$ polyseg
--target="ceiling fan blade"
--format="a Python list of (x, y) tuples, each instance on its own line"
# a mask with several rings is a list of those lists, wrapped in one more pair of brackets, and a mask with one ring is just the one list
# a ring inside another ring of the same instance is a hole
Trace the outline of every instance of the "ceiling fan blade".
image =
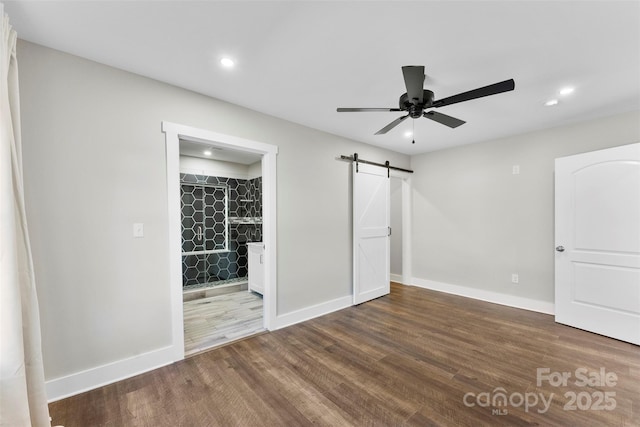
[(337, 108), (337, 112), (387, 112), (402, 111), (401, 109), (397, 108)]
[(497, 94), (509, 91), (514, 90), (515, 84), (513, 79), (509, 79), (504, 81), (483, 87), (455, 95), (432, 102), (432, 107), (440, 107), (471, 100), (483, 97)]
[(418, 104), (423, 102), (424, 78), (425, 80), (424, 66), (403, 66), (402, 69), (408, 96), (410, 102), (414, 104)]
[(451, 128), (455, 128), (462, 125), (466, 122), (457, 118), (433, 111), (423, 112), (423, 116), (427, 118), (447, 126)]
[(409, 117), (409, 114), (405, 115), (407, 116), (403, 116), (395, 120), (377, 132), (376, 131), (375, 135), (386, 134), (387, 132), (395, 127)]

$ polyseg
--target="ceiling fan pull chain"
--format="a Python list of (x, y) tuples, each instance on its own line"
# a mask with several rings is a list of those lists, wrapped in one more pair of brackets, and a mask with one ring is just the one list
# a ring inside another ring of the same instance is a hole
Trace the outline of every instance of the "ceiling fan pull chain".
[(412, 144), (415, 144), (415, 119), (412, 123), (413, 128), (412, 133)]

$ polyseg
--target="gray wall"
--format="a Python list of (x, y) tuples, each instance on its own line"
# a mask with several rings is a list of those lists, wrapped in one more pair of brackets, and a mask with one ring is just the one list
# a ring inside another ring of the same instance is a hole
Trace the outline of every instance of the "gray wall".
[[(164, 137), (160, 127), (163, 120), (279, 145), (277, 188), (278, 315), (351, 294), (352, 274), (350, 164), (335, 160), (336, 156), (358, 152), (364, 158), (409, 167), (408, 157), (324, 133), (27, 42), (18, 41), (26, 197), (41, 314), (46, 378), (53, 379), (171, 345), (170, 307)], [(145, 238), (132, 239), (132, 223), (145, 223)]]
[[(640, 112), (633, 112), (605, 118), (488, 142), (459, 147), (412, 157), (413, 181), (413, 276), (422, 279), (502, 293), (548, 302), (554, 302), (554, 158), (640, 141)], [(520, 284), (511, 284), (511, 273), (519, 273)], [(520, 175), (512, 175), (513, 165), (520, 165)]]

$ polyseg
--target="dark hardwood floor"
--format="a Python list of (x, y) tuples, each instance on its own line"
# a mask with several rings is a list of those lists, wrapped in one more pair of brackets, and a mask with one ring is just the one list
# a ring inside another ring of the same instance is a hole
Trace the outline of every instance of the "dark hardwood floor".
[[(264, 334), (188, 358), (184, 361), (51, 404), (53, 424), (67, 427), (112, 426), (429, 426), (438, 425), (465, 426), (491, 425), (640, 426), (640, 347), (554, 323), (552, 316), (521, 310), (393, 283), (391, 295), (277, 331)], [(537, 386), (537, 369), (549, 369), (540, 374), (541, 384)], [(561, 380), (563, 373), (570, 374), (564, 385)]]

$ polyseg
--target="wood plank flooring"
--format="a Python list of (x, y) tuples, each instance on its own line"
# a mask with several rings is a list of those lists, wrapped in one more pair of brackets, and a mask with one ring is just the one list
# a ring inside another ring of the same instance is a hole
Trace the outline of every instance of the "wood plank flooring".
[(263, 300), (259, 295), (246, 291), (238, 291), (236, 292), (197, 299), (183, 302), (184, 317), (185, 355), (188, 356), (225, 343), (263, 331)]
[[(640, 426), (640, 347), (554, 323), (554, 317), (421, 289), (393, 284), (391, 295), (290, 327), (257, 336), (188, 358), (172, 365), (54, 403), (49, 406), (54, 425), (79, 426), (481, 426)], [(602, 369), (617, 376), (616, 385), (580, 385), (581, 371), (597, 377)], [(545, 379), (537, 385), (537, 368), (548, 368), (552, 380), (566, 372), (572, 375), (564, 386)], [(505, 405), (494, 398), (502, 393), (508, 398)], [(600, 393), (609, 393), (607, 401), (599, 401)], [(550, 401), (547, 409), (540, 400)], [(534, 393), (539, 401), (533, 405)], [(530, 400), (526, 409), (524, 399)]]

